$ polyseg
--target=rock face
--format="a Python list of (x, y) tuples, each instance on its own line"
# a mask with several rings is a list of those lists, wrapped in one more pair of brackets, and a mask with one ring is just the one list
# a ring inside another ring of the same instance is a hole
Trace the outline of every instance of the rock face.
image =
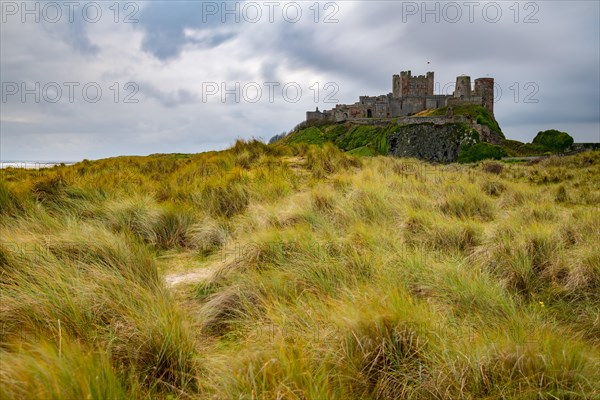
[(432, 123), (422, 123), (411, 125), (399, 126), (397, 132), (391, 135), (389, 142), (390, 148), (390, 155), (398, 157), (413, 157), (433, 162), (446, 163), (455, 162), (458, 157), (462, 143), (474, 143), (479, 141), (479, 136), (466, 126), (460, 123), (450, 123), (441, 125), (437, 125)]

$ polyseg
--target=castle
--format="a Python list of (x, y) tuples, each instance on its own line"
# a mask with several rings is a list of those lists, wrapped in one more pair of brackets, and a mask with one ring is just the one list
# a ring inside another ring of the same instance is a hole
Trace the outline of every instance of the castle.
[(410, 71), (404, 71), (397, 75), (393, 75), (392, 93), (378, 96), (360, 96), (358, 102), (351, 105), (338, 104), (332, 110), (318, 111), (320, 110), (306, 112), (306, 120), (326, 120), (334, 122), (374, 118), (389, 118), (408, 117), (427, 109), (434, 109), (448, 106), (451, 115), (453, 106), (467, 104), (480, 105), (487, 109), (493, 116), (494, 96), (494, 78), (479, 78), (474, 81), (474, 90), (471, 90), (471, 77), (463, 75), (457, 77), (454, 91), (452, 95), (444, 95), (434, 94), (434, 73), (428, 71), (426, 75), (412, 76)]

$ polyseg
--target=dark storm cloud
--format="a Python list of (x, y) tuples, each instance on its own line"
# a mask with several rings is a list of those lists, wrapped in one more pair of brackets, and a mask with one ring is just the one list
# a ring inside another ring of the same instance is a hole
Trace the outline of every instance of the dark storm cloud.
[[(145, 33), (142, 45), (143, 50), (164, 61), (178, 57), (182, 50), (189, 45), (201, 48), (208, 48), (217, 46), (235, 37), (235, 20), (230, 18), (231, 24), (223, 24), (219, 14), (213, 14), (215, 5), (219, 6), (220, 3), (209, 1), (174, 1), (170, 2), (162, 1), (148, 2), (141, 10), (138, 25)], [(200, 39), (186, 35), (186, 28), (198, 29), (209, 33), (204, 37)], [(211, 29), (222, 28), (227, 25), (228, 30), (224, 32), (210, 32)]]

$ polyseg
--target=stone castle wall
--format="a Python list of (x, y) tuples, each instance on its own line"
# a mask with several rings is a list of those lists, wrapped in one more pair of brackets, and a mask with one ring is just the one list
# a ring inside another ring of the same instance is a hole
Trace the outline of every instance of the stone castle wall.
[(307, 112), (307, 120), (327, 119), (336, 122), (340, 122), (362, 118), (395, 118), (413, 115), (427, 109), (435, 109), (452, 105), (471, 104), (484, 106), (493, 114), (493, 107), (494, 83), (493, 78), (479, 78), (475, 80), (475, 88), (471, 91), (471, 80), (469, 76), (461, 76), (457, 77), (455, 90), (453, 95), (433, 95), (434, 79), (434, 73), (429, 71), (426, 75), (412, 76), (410, 71), (404, 71), (397, 75), (393, 75), (392, 93), (378, 96), (360, 96), (359, 101), (351, 105), (339, 104), (332, 110)]

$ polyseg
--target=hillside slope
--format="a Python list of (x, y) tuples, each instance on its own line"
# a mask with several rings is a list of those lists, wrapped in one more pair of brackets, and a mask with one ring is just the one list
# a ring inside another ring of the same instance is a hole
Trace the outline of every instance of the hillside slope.
[[(571, 157), (546, 159), (534, 165), (506, 165), (490, 162), (473, 165), (434, 165), (415, 160), (386, 157), (356, 158), (332, 146), (268, 145), (238, 142), (231, 150), (194, 155), (123, 157), (37, 171), (6, 170), (0, 182), (0, 325), (0, 398), (228, 399), (357, 399), (594, 398), (600, 391), (600, 250), (599, 246), (600, 152), (590, 152)], [(173, 285), (173, 273), (196, 277)]]
[[(301, 123), (288, 135), (278, 140), (283, 144), (313, 144), (320, 145), (331, 142), (341, 149), (355, 155), (367, 156), (382, 155), (391, 155), (416, 158), (432, 162), (472, 162), (488, 158), (497, 159), (515, 153), (514, 149), (519, 145), (517, 141), (506, 141), (503, 133), (493, 115), (481, 106), (470, 105), (454, 106), (454, 115), (467, 117), (466, 121), (456, 120), (441, 124), (428, 121), (420, 121), (416, 118), (406, 120), (398, 119), (375, 119), (338, 123), (316, 120)], [(447, 107), (423, 111), (414, 117), (438, 117), (446, 115)], [(487, 136), (482, 136), (471, 128), (475, 127)], [(529, 148), (521, 145), (521, 152)], [(485, 142), (490, 140), (495, 144)]]
[[(360, 122), (348, 122), (336, 124), (321, 121), (301, 124), (289, 134), (278, 137), (272, 142), (287, 145), (322, 145), (326, 143), (333, 143), (339, 148), (353, 155), (364, 156), (389, 155), (400, 157), (418, 158), (425, 161), (446, 163), (453, 162), (469, 163), (489, 159), (499, 160), (504, 157), (544, 157), (560, 153), (539, 145), (507, 139), (497, 139), (504, 136), (501, 131), (494, 143), (486, 142), (465, 123), (456, 123), (436, 124), (425, 122), (397, 125), (395, 120), (374, 120), (371, 125)], [(567, 154), (573, 154), (579, 151), (599, 149), (598, 143), (576, 143), (567, 149)], [(421, 116), (426, 117), (428, 113), (424, 112)], [(488, 127), (493, 125), (484, 123)]]

